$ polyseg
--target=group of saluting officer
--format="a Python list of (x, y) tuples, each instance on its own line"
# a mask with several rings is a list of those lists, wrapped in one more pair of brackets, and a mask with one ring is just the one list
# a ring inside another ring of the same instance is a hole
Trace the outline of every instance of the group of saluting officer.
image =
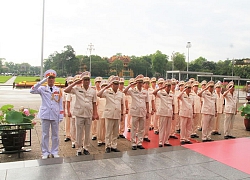
[[(200, 83), (193, 78), (186, 82), (174, 79), (152, 78), (146, 77), (139, 75), (135, 78), (130, 78), (128, 87), (124, 87), (124, 79), (117, 76), (110, 76), (108, 80), (105, 80), (100, 77), (95, 77), (95, 87), (91, 87), (90, 79), (91, 75), (87, 71), (73, 77), (68, 77), (67, 82), (68, 86), (61, 90), (54, 85), (56, 74), (55, 70), (47, 70), (44, 75), (44, 79), (31, 88), (30, 92), (36, 94), (40, 94), (42, 98), (42, 103), (38, 115), (41, 119), (42, 127), (42, 159), (47, 159), (50, 155), (53, 157), (59, 157), (58, 153), (59, 139), (58, 135), (59, 127), (59, 122), (64, 118), (66, 135), (65, 142), (71, 140), (72, 144), (72, 148), (76, 148), (76, 155), (90, 155), (88, 148), (92, 134), (92, 140), (97, 140), (97, 146), (105, 145), (105, 153), (118, 152), (117, 143), (117, 138), (125, 138), (124, 134), (125, 128), (125, 119), (127, 122), (127, 130), (131, 133), (130, 137), (132, 150), (143, 149), (142, 141), (150, 142), (149, 135), (149, 130), (153, 130), (155, 134), (159, 135), (159, 147), (170, 146), (169, 138), (178, 139), (175, 133), (180, 133), (180, 145), (191, 144), (190, 138), (198, 138), (197, 130), (202, 129), (202, 142), (213, 141), (210, 135), (221, 135), (219, 124), (224, 119), (224, 139), (236, 138), (232, 134), (233, 124), (237, 110), (237, 96), (234, 90), (234, 83), (230, 82), (226, 87), (226, 91), (222, 94), (222, 86), (221, 82), (201, 81), (201, 90), (199, 90)], [(49, 150), (49, 135), (51, 127), (51, 134), (52, 146)], [(47, 86), (40, 85), (47, 81)]]

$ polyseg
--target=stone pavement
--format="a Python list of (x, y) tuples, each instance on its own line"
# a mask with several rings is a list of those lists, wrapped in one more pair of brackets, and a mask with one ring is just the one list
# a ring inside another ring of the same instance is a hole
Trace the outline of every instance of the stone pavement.
[[(60, 143), (59, 152), (60, 158), (52, 158), (45, 160), (41, 160), (41, 151), (40, 147), (41, 137), (41, 129), (40, 120), (36, 118), (37, 124), (32, 131), (32, 144), (30, 152), (21, 153), (21, 158), (19, 159), (16, 154), (0, 154), (0, 179), (70, 179), (93, 179), (97, 178), (116, 179), (129, 179), (133, 178), (140, 179), (243, 179), (245, 178), (250, 179), (250, 175), (225, 165), (205, 156), (187, 149), (181, 146), (158, 148), (153, 149), (132, 151), (129, 140), (123, 139), (118, 139), (118, 148), (123, 152), (106, 154), (104, 152), (104, 147), (98, 147), (96, 141), (91, 141), (90, 154), (92, 155), (75, 157), (75, 149), (71, 149), (71, 142), (64, 142), (64, 127), (62, 122), (60, 125)], [(39, 108), (41, 100), (39, 95), (34, 95), (30, 94), (28, 89), (12, 89), (12, 87), (8, 87), (0, 86), (0, 106), (7, 104), (13, 104), (17, 109), (21, 106), (28, 107), (35, 109)], [(245, 131), (242, 117), (237, 115), (234, 127), (234, 135), (238, 137), (250, 137), (250, 131)], [(219, 136), (212, 136), (216, 140), (223, 140), (223, 135)], [(223, 127), (223, 121), (220, 126)], [(190, 158), (184, 158), (188, 156)]]

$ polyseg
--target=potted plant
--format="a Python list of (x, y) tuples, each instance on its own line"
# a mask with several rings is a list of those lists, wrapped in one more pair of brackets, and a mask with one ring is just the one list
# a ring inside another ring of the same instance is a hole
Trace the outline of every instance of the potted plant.
[(241, 116), (245, 117), (244, 119), (244, 123), (247, 131), (250, 131), (250, 104), (246, 103), (244, 104), (237, 109), (241, 112)]
[(18, 111), (14, 110), (14, 106), (9, 104), (8, 104), (1, 107), (0, 122), (0, 133), (3, 146), (6, 152), (7, 151), (14, 151), (19, 150), (24, 146), (26, 135), (26, 130), (31, 129), (33, 128), (36, 123), (32, 121), (35, 117), (36, 110), (24, 108), (23, 107)]

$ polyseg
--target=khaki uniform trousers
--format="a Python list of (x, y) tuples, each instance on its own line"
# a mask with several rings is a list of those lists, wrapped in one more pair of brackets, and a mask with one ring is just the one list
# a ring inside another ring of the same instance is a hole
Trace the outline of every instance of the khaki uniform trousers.
[(215, 116), (214, 129), (213, 131), (220, 132), (220, 123), (224, 117), (224, 114), (222, 113), (218, 113), (217, 116), (216, 118)]
[(76, 140), (76, 122), (75, 117), (70, 117), (70, 130), (71, 138), (71, 142), (74, 144)]
[(171, 129), (172, 117), (162, 116), (160, 116), (159, 119), (159, 144), (162, 144), (160, 145), (167, 143), (165, 144), (169, 144), (169, 141), (168, 141), (170, 134)]
[(97, 120), (93, 120), (95, 121), (92, 121), (91, 129), (92, 137), (97, 137)]
[(174, 119), (172, 121), (171, 126), (171, 130), (170, 134), (171, 136), (175, 136), (176, 130), (179, 130), (180, 129), (180, 125), (179, 125), (176, 124), (178, 121), (178, 124), (180, 123), (180, 118), (178, 113), (175, 113), (174, 115)]
[(100, 143), (104, 143), (105, 141), (105, 118), (101, 118), (103, 116), (103, 112), (104, 111), (100, 110), (99, 109), (98, 114), (100, 118), (98, 121), (97, 122), (97, 142)]
[(159, 115), (156, 115), (156, 113), (154, 113), (153, 118), (154, 133), (156, 131), (159, 131)]
[(194, 116), (192, 124), (192, 133), (190, 134), (194, 135), (197, 134), (197, 131), (199, 127), (199, 122), (201, 118), (201, 113), (195, 113)]
[(232, 135), (232, 131), (235, 118), (235, 114), (231, 113), (227, 113), (225, 114), (224, 125), (224, 136)]
[(119, 120), (119, 135), (123, 135), (123, 134), (125, 130), (125, 113), (121, 118), (121, 120)]
[(71, 138), (70, 131), (70, 126), (71, 128), (70, 124), (71, 126), (70, 120), (70, 116), (69, 118), (67, 113), (65, 117), (64, 116), (65, 122), (65, 128), (66, 138)]
[(214, 115), (202, 114), (202, 140), (209, 140), (211, 139), (211, 135), (212, 129), (214, 125), (214, 117), (215, 117)]
[(153, 115), (149, 114), (149, 117), (145, 120), (145, 124), (144, 127), (145, 125), (144, 130), (144, 138), (148, 138), (149, 134), (149, 129), (151, 120), (151, 116)]
[(117, 147), (117, 137), (119, 130), (119, 120), (117, 119), (111, 119), (105, 118), (105, 132), (106, 130), (105, 139), (105, 147), (108, 148), (112, 148), (116, 149)]
[(180, 128), (181, 132), (180, 133), (180, 141), (191, 141), (189, 140), (192, 130), (192, 119), (187, 117), (180, 116), (179, 119), (180, 117)]
[[(144, 132), (145, 118), (146, 117), (140, 117), (132, 116), (132, 123), (131, 136), (131, 140), (132, 146), (141, 145), (142, 145)], [(136, 139), (136, 134), (137, 132), (138, 140), (136, 140)]]
[(130, 109), (127, 115), (127, 119), (126, 117), (127, 121), (127, 128), (130, 129), (131, 129), (131, 120), (132, 116), (130, 114)]
[[(79, 149), (83, 146), (84, 149), (87, 150), (88, 150), (88, 148), (90, 144), (90, 138), (91, 122), (92, 122), (91, 118), (87, 118), (79, 117), (76, 116), (76, 144), (78, 149)], [(83, 137), (84, 134), (84, 139)]]

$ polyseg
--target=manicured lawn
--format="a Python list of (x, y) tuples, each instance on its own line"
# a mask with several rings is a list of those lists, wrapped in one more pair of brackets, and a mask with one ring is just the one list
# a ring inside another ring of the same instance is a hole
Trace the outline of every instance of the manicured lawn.
[(0, 83), (4, 83), (12, 77), (13, 76), (0, 76)]

